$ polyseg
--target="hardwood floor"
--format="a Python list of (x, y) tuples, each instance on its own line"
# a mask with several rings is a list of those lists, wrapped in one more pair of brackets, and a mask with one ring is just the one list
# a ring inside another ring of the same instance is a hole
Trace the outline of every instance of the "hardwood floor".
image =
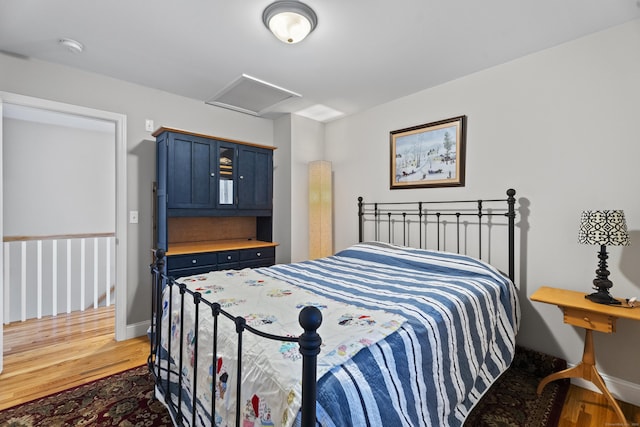
[[(619, 420), (606, 398), (602, 395), (583, 388), (571, 385), (568, 395), (565, 401), (558, 427), (613, 427), (626, 425)], [(619, 404), (626, 418), (627, 426), (640, 426), (640, 407), (635, 406), (625, 402), (618, 401)]]
[(115, 316), (113, 306), (108, 308), (89, 309), (83, 312), (40, 319), (36, 319), (4, 325), (4, 366), (0, 378), (0, 410), (63, 390), (131, 368), (143, 365), (146, 361), (149, 351), (149, 341), (146, 336), (120, 342), (115, 341), (114, 328)]
[[(113, 307), (88, 310), (84, 312), (38, 320), (31, 320), (4, 326), (4, 369), (0, 376), (0, 410), (144, 364), (149, 351), (149, 342), (146, 336), (119, 342), (114, 339), (114, 311)], [(622, 425), (602, 395), (571, 385), (558, 427), (618, 426)], [(640, 426), (640, 407), (621, 402), (620, 406), (630, 426)]]

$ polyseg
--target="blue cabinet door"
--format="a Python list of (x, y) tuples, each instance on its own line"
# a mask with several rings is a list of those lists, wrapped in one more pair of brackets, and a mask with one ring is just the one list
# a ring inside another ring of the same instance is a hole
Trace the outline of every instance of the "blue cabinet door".
[(217, 142), (194, 136), (178, 134), (171, 134), (168, 141), (167, 192), (167, 208), (172, 209), (212, 209), (216, 208), (217, 182), (216, 172), (217, 168)]
[(272, 150), (248, 146), (241, 146), (239, 149), (238, 163), (239, 167), (238, 186), (238, 209), (272, 209), (273, 175), (273, 154)]

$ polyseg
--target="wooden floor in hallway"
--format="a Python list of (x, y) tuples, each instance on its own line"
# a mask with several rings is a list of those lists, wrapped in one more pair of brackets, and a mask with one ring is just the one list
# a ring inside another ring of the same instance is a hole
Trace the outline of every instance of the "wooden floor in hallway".
[(119, 342), (115, 341), (115, 306), (109, 306), (39, 319), (31, 319), (24, 322), (15, 322), (4, 326), (4, 351), (3, 370), (0, 374), (0, 410), (95, 380), (131, 368), (143, 365), (146, 361), (149, 353), (149, 339), (145, 336)]

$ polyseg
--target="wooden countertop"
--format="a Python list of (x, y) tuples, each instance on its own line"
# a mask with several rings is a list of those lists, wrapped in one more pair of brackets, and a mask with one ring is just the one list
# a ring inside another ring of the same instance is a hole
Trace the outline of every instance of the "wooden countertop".
[(567, 307), (605, 314), (613, 317), (640, 320), (640, 307), (629, 308), (625, 303), (624, 299), (618, 298), (623, 304), (623, 306), (606, 305), (593, 302), (585, 298), (586, 293), (582, 292), (543, 286), (534, 292), (529, 298), (533, 301), (541, 302), (556, 305), (560, 307)]
[(193, 242), (171, 243), (166, 253), (167, 256), (195, 253), (200, 253), (216, 251), (233, 250), (259, 248), (278, 246), (278, 243), (261, 241), (257, 240), (236, 239), (232, 240), (225, 240), (211, 241)]

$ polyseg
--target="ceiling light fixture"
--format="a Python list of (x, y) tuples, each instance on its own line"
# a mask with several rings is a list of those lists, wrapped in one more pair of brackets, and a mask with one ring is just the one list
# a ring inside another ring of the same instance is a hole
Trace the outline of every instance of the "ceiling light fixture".
[(263, 15), (263, 21), (266, 27), (280, 40), (288, 44), (292, 44), (300, 42), (310, 33), (314, 30), (317, 25), (317, 17), (314, 11), (307, 5), (298, 1), (276, 1), (265, 8)]
[(59, 44), (66, 48), (69, 51), (75, 54), (80, 53), (82, 52), (84, 48), (83, 44), (75, 40), (66, 38), (64, 38), (59, 40)]

